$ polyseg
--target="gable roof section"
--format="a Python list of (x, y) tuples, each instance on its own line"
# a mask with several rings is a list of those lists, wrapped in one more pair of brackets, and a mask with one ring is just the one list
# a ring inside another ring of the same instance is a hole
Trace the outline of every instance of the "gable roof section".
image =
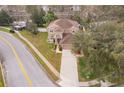
[(68, 29), (74, 28), (78, 28), (79, 24), (75, 21), (67, 19), (58, 19), (54, 21), (49, 24), (48, 28), (53, 29), (54, 29), (54, 31), (58, 32), (65, 31), (66, 31), (66, 32), (70, 30)]

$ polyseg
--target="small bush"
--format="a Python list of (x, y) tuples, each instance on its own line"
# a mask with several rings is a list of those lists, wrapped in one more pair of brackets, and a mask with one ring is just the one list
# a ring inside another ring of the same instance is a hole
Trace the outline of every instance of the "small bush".
[(11, 33), (15, 33), (15, 31), (11, 29), (10, 32)]

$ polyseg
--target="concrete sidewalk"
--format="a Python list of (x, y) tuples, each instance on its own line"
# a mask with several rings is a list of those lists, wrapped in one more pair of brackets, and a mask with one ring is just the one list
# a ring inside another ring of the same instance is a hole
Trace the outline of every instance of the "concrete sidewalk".
[(66, 87), (78, 87), (79, 86), (78, 75), (77, 66), (77, 62), (76, 58), (71, 52), (71, 50), (63, 50), (62, 53), (61, 67), (60, 71), (60, 75), (61, 81), (60, 80), (59, 85)]

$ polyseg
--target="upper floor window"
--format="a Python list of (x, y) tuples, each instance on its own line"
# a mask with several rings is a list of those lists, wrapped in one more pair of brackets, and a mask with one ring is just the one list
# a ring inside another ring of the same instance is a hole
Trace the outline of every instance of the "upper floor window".
[(53, 32), (53, 30), (48, 30), (51, 32)]

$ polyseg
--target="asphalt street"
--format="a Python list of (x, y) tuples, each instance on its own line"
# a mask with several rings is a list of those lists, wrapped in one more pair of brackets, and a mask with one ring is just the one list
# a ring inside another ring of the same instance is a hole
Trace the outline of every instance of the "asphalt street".
[(0, 33), (0, 53), (1, 51), (3, 55), (5, 60), (4, 59), (5, 72), (5, 76), (6, 82), (8, 87), (54, 87), (57, 85), (52, 82), (52, 81), (46, 74), (43, 69), (38, 63), (28, 50), (26, 46), (21, 42), (10, 34), (9, 33), (1, 32)]

